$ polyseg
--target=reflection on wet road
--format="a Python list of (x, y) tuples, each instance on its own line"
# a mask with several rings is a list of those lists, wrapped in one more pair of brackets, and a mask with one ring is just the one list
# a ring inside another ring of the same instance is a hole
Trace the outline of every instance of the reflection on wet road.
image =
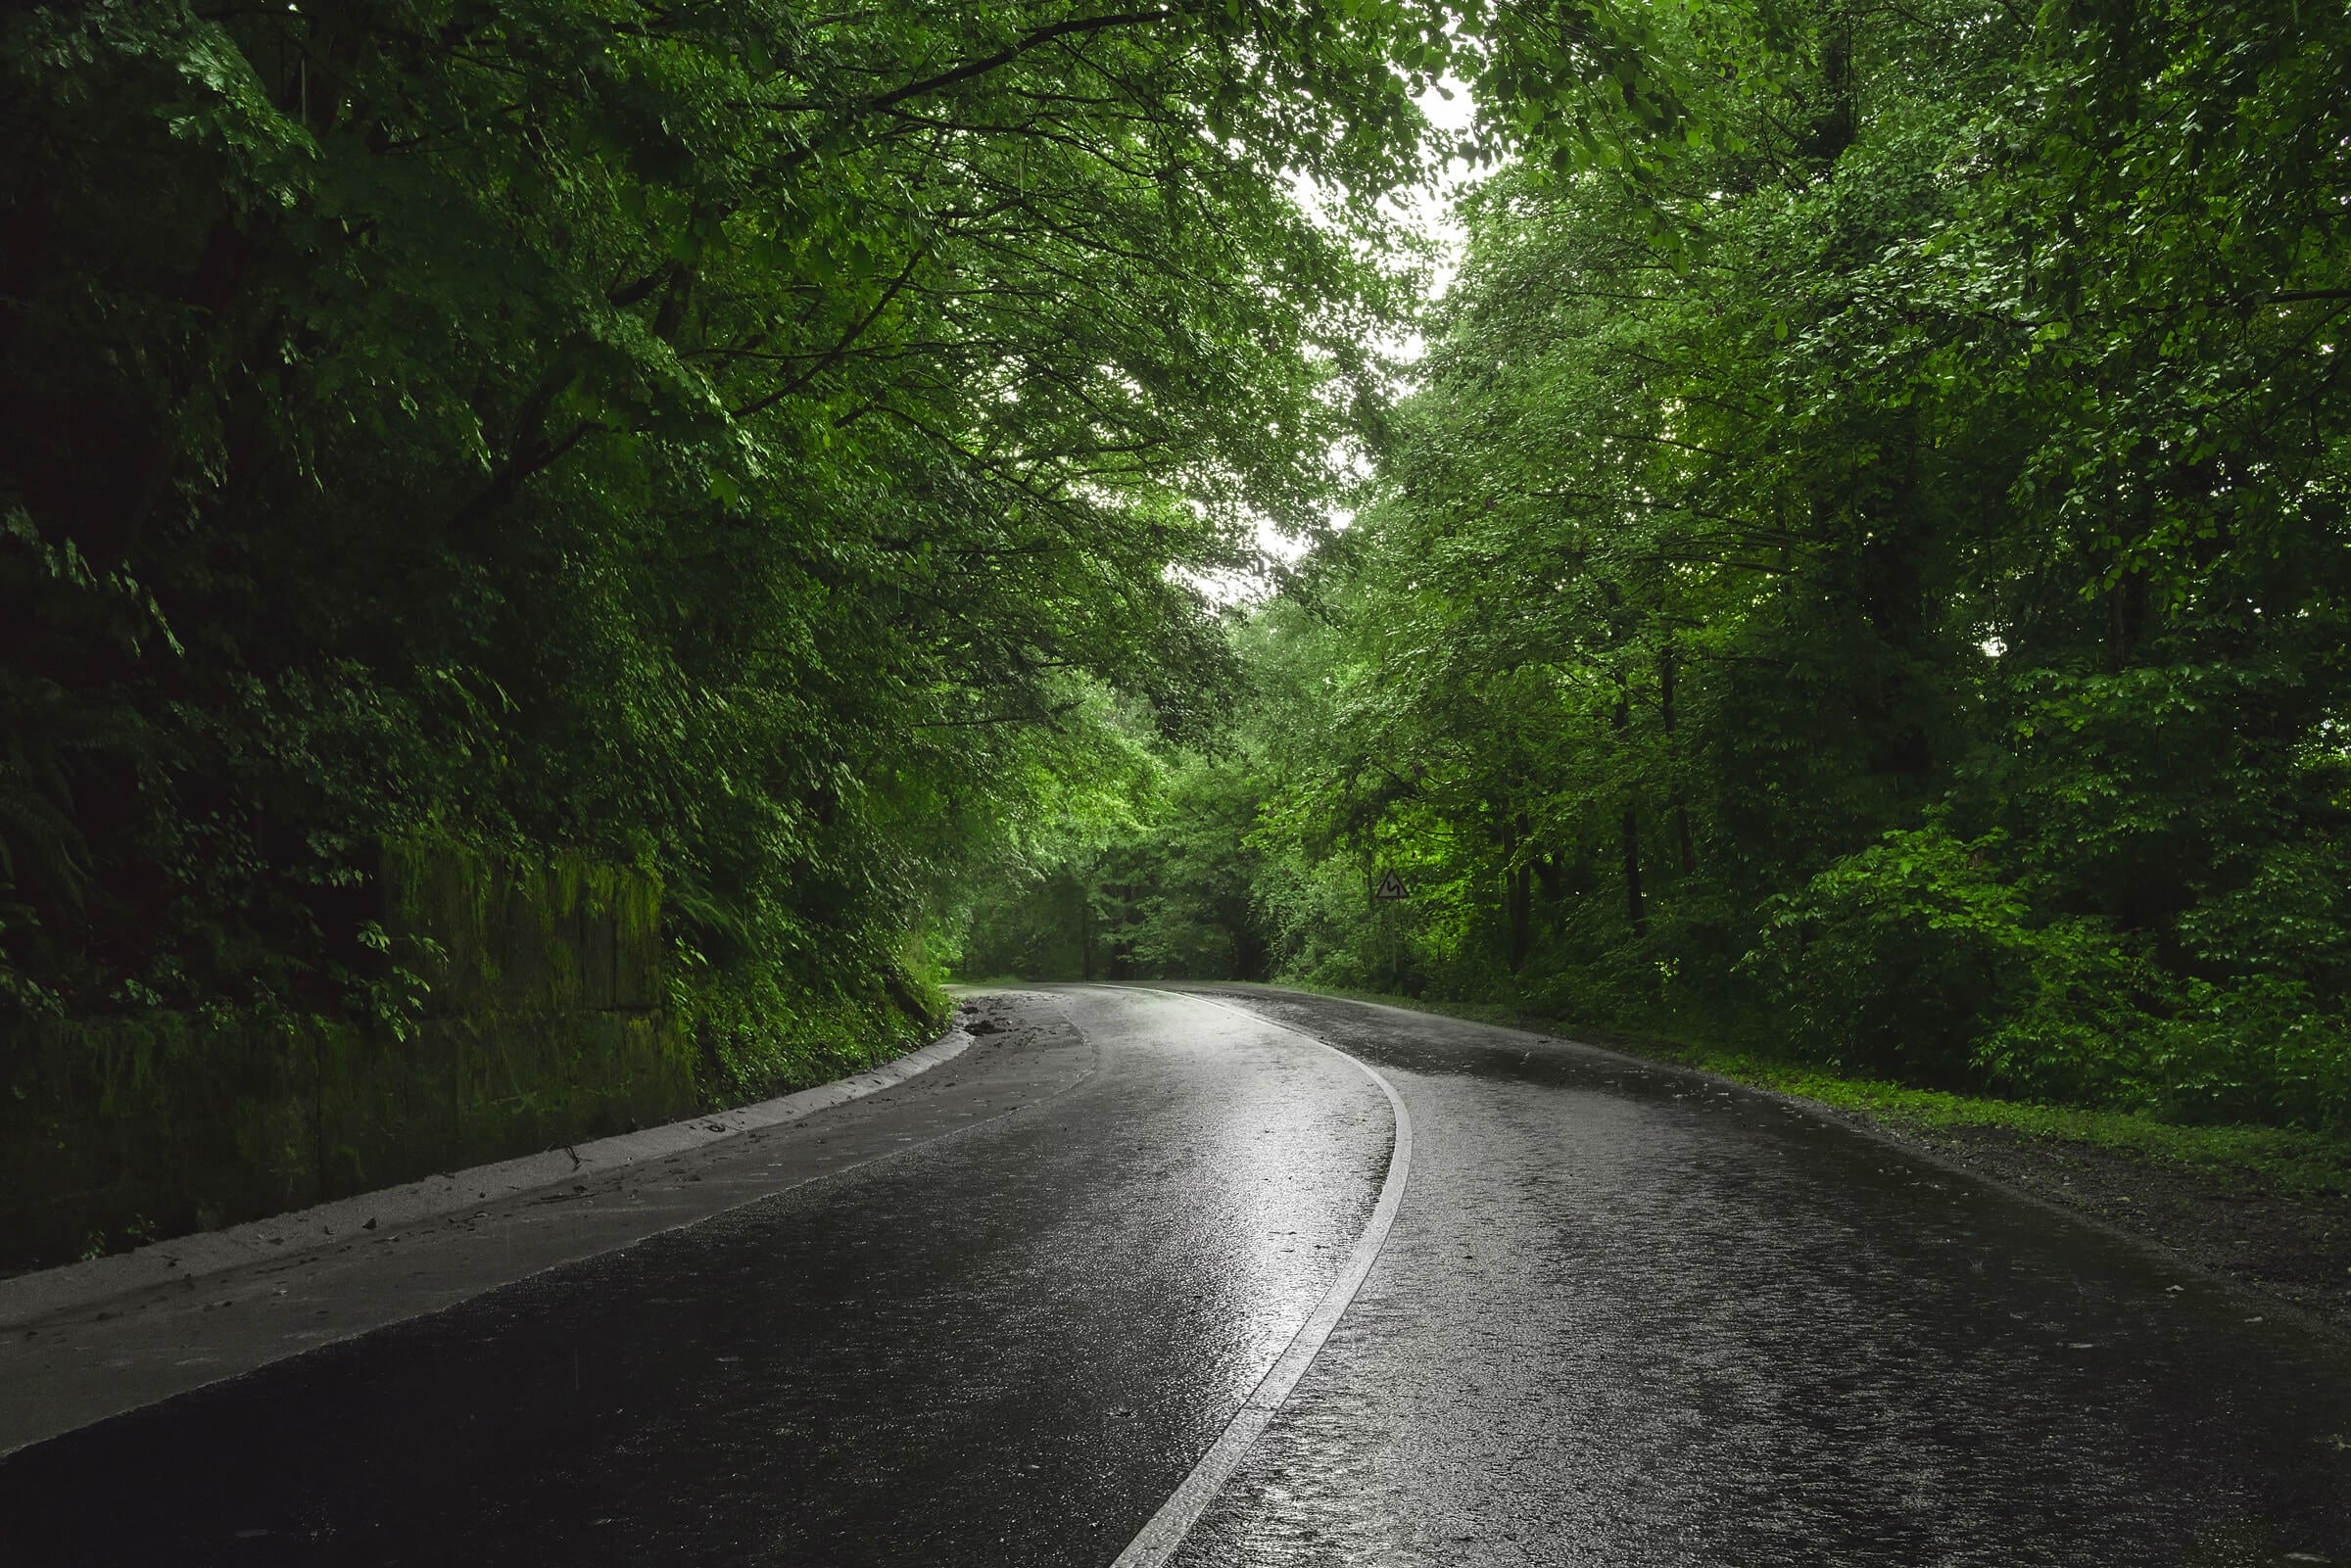
[(1289, 1034), (1162, 996), (1105, 993), (1013, 1007), (1013, 1023), (1052, 1049), (1064, 1011), (1099, 1054), (1099, 1069), (1051, 1100), (627, 1249), (551, 1271), (450, 1309), (44, 1444), (0, 1462), (0, 1562), (1104, 1564), (1174, 1488), (1327, 1288), (1376, 1193), (1391, 1135), (1386, 1102), (1349, 1064)]
[[(2120, 1239), (1768, 1099), (1557, 1041), (1290, 993), (1077, 988), (989, 1002), (1019, 1036), (963, 1073), (858, 1113), (859, 1159), (709, 1218), (0, 1459), (0, 1563), (666, 1562), (1107, 1564), (1183, 1478), (1341, 1270), (1384, 1178), (1393, 1125), (1381, 1091), (1285, 1023), (1372, 1063), (1411, 1109), (1415, 1161), (1392, 1234), (1337, 1331), (1175, 1558), (1183, 1565), (2099, 1565), (2280, 1563), (2290, 1551), (2351, 1557), (2351, 1365), (2339, 1347)], [(1012, 1074), (1058, 1091), (1007, 1112)]]
[(1416, 1126), (1413, 1191), (1350, 1315), (1176, 1560), (1183, 1564), (1667, 1564), (2105, 1565), (2289, 1560), (2284, 1552), (2351, 1554), (2351, 1365), (2338, 1346), (2111, 1235), (1749, 1092), (1526, 1035), (1346, 1003), (1234, 990), (1226, 1000), (1294, 1023), (1375, 1064), (1407, 1100)]

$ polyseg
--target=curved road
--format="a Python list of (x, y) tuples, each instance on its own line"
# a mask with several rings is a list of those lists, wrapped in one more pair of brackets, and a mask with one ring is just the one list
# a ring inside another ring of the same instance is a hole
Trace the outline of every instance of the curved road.
[[(1414, 1156), (1393, 1229), (1328, 1342), (1175, 1552), (1177, 1564), (2267, 1564), (2351, 1555), (2351, 1360), (2338, 1344), (2097, 1229), (1757, 1094), (1540, 1036), (1255, 988), (1073, 988), (984, 997), (984, 1045), (873, 1099), (633, 1172), (239, 1276), (66, 1316), (0, 1343), (0, 1443), (58, 1432), (0, 1460), (0, 1563), (1110, 1563), (1191, 1472), (1352, 1259), (1389, 1168), (1395, 1120), (1379, 1085), (1318, 1039), (1374, 1068), (1410, 1108)], [(68, 1431), (130, 1399), (173, 1397)]]

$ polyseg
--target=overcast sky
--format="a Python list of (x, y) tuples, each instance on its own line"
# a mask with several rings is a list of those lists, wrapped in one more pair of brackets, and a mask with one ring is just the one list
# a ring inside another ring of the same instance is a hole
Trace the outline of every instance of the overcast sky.
[[(1466, 166), (1456, 162), (1434, 182), (1409, 192), (1402, 204), (1410, 223), (1438, 240), (1441, 248), (1430, 282), (1429, 300), (1442, 299), (1458, 272), (1464, 233), (1455, 216), (1454, 203), (1463, 182), (1473, 177)], [(1467, 128), (1473, 113), (1467, 85), (1448, 78), (1440, 84), (1453, 95), (1449, 101), (1433, 90), (1418, 100), (1425, 115), (1440, 129), (1457, 131)], [(1233, 602), (1263, 595), (1269, 585), (1251, 578), (1199, 579), (1219, 601)], [(1259, 545), (1267, 553), (1283, 562), (1295, 561), (1303, 552), (1306, 545), (1282, 535), (1269, 523), (1259, 525)], [(1415, 331), (1382, 345), (1407, 362), (1418, 359), (1424, 345)], [(1295, 182), (1301, 201), (1313, 212), (1319, 206), (1312, 183), (1301, 177)], [(1344, 527), (1344, 513), (1333, 519)]]

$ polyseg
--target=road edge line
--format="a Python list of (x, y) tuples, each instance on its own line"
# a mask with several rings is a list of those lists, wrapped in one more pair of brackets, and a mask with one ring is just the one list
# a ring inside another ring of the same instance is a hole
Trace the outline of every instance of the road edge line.
[(1391, 1105), (1394, 1132), (1388, 1171), (1381, 1193), (1344, 1270), (1225, 1426), (1218, 1440), (1114, 1561), (1110, 1568), (1164, 1568), (1300, 1381), (1354, 1300), (1384, 1246), (1409, 1181), (1413, 1148), (1412, 1118), (1400, 1095), (1381, 1073), (1354, 1055), (1303, 1031), (1211, 997), (1136, 986), (1161, 995), (1207, 1003), (1310, 1042), (1349, 1063), (1379, 1088)]

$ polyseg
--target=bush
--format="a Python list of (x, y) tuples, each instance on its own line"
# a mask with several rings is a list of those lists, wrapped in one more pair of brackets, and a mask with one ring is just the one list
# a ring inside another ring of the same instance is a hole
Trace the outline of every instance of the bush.
[(1773, 899), (1760, 943), (1744, 964), (1787, 1011), (1792, 1035), (1804, 1052), (1840, 1069), (1889, 1070), (1946, 1085), (1977, 1075), (1976, 1044), (2010, 1002), (2030, 989), (2032, 966), (2024, 901), (1991, 870), (1999, 835), (1964, 842), (1934, 826), (1887, 834), (1878, 844), (1834, 862), (1797, 893)]
[(2264, 1121), (2335, 1132), (2351, 1129), (2351, 1044), (2340, 1014), (2322, 1008), (2304, 981), (2274, 975), (2252, 975), (2225, 987), (2194, 980), (2179, 1010), (2154, 1032), (2149, 1088), (2156, 1109), (2178, 1119), (2196, 1121)]

